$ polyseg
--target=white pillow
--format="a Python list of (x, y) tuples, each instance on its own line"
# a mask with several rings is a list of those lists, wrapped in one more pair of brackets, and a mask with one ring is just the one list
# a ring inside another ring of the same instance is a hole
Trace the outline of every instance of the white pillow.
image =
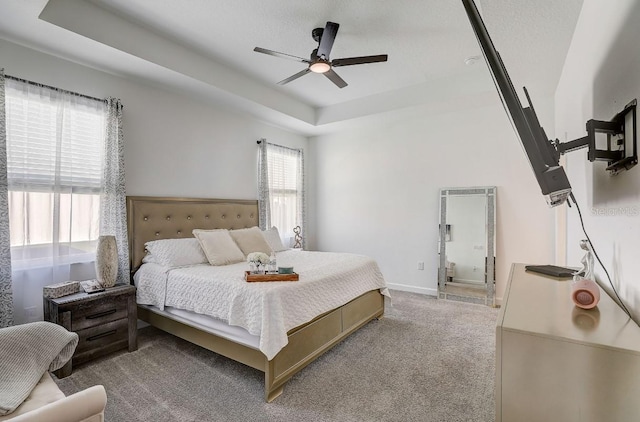
[(228, 230), (224, 229), (207, 230), (195, 229), (192, 232), (198, 241), (210, 264), (216, 266), (232, 264), (243, 261), (245, 258), (242, 252), (230, 235)]
[(282, 242), (277, 227), (273, 227), (262, 232), (265, 239), (273, 251), (278, 252), (287, 250), (288, 248), (285, 247)]
[(174, 267), (207, 263), (207, 259), (197, 239), (193, 238), (180, 238), (178, 239), (165, 239), (146, 242), (145, 247), (147, 251), (147, 255), (143, 258), (143, 262), (150, 262), (169, 267)]

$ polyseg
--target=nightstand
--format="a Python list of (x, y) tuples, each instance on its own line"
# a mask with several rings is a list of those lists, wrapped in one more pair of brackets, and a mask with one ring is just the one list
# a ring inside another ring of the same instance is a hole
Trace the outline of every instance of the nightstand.
[(137, 321), (136, 288), (131, 285), (117, 285), (102, 292), (89, 294), (82, 292), (58, 298), (44, 298), (44, 319), (62, 326), (69, 330), (77, 333), (79, 337), (79, 342), (72, 358), (66, 365), (54, 373), (59, 378), (63, 378), (71, 374), (73, 366), (84, 363), (99, 357), (127, 347), (129, 352), (137, 350)]

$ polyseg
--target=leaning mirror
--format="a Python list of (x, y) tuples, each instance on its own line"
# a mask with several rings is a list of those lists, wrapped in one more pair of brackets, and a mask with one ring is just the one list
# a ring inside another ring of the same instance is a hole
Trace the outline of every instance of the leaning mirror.
[(439, 242), (438, 297), (444, 299), (458, 300), (495, 306), (495, 263), (496, 187), (472, 187), (468, 188), (445, 188), (440, 190)]

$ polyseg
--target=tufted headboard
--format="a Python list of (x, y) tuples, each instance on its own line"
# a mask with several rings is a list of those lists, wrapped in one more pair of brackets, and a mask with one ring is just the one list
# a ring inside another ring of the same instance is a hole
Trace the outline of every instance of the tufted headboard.
[(130, 266), (132, 275), (139, 267), (145, 254), (145, 243), (154, 240), (187, 237), (193, 237), (192, 229), (213, 229), (217, 228), (234, 229), (247, 228), (259, 225), (258, 200), (202, 199), (158, 197), (128, 196), (127, 201), (127, 210)]

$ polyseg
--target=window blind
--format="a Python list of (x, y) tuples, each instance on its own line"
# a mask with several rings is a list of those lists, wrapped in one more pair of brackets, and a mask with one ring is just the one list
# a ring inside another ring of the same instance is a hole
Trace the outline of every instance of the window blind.
[(296, 193), (298, 186), (297, 187), (298, 182), (297, 178), (298, 172), (298, 164), (299, 158), (295, 156), (278, 151), (278, 148), (272, 148), (269, 146), (268, 158), (269, 180), (270, 187), (271, 189), (283, 192), (289, 191), (293, 193)]
[(28, 92), (30, 86), (11, 80), (6, 80), (5, 100), (6, 104), (7, 158), (8, 186), (9, 190), (18, 191), (51, 192), (54, 187), (76, 193), (99, 193), (101, 188), (104, 135), (104, 102), (79, 98), (72, 101), (66, 96), (53, 90), (44, 90), (38, 86), (39, 94)]

